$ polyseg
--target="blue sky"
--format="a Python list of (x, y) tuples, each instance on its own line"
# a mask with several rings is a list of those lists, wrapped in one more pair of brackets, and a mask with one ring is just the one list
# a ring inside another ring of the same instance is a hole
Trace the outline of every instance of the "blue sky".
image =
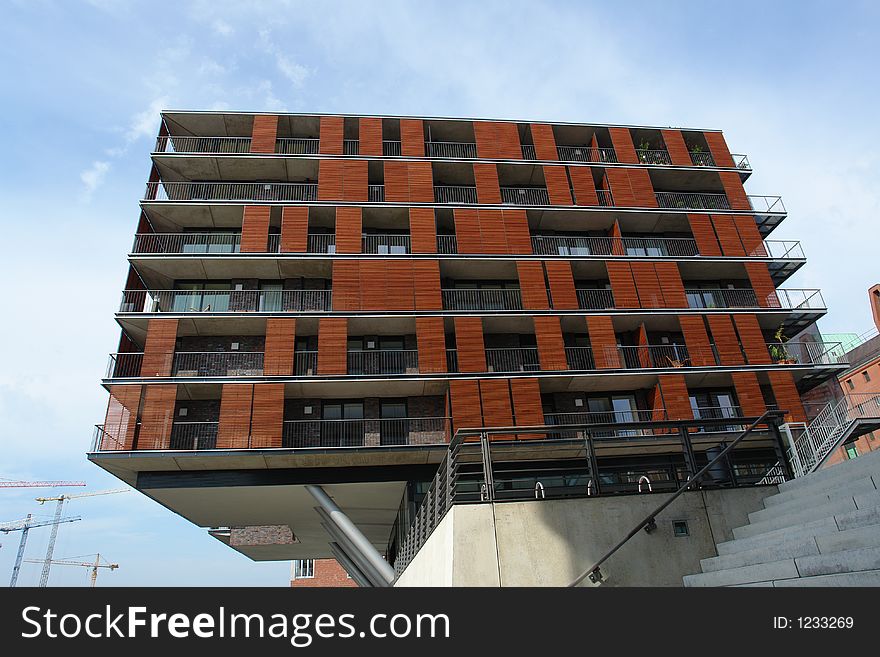
[[(820, 324), (824, 330), (862, 332), (872, 327), (865, 290), (879, 278), (876, 265), (880, 156), (875, 118), (880, 96), (875, 66), (880, 4), (870, 2), (437, 2), (255, 2), (218, 0), (168, 2), (4, 0), (0, 4), (0, 102), (4, 129), (0, 184), (6, 312), (0, 330), (0, 477), (86, 479), (90, 490), (118, 487), (118, 482), (84, 460), (92, 425), (102, 420), (107, 398), (98, 381), (120, 332), (112, 319), (127, 269), (124, 257), (131, 243), (161, 109), (218, 109), (485, 117), (723, 128), (732, 151), (748, 154), (755, 171), (746, 188), (752, 194), (782, 194), (790, 216), (773, 238), (800, 240), (810, 262), (786, 286), (822, 288), (831, 313)], [(69, 510), (85, 520), (61, 528), (56, 557), (101, 553), (122, 565), (118, 572), (100, 574), (99, 583), (121, 585), (286, 585), (288, 564), (254, 564), (138, 493), (72, 501)], [(37, 490), (0, 490), (0, 522), (49, 511), (33, 502)], [(8, 577), (19, 536), (0, 536), (0, 584)], [(52, 584), (85, 585), (86, 569), (55, 568)], [(27, 555), (37, 557), (44, 552), (48, 531), (33, 530)], [(40, 567), (27, 563), (19, 582), (35, 584)]]

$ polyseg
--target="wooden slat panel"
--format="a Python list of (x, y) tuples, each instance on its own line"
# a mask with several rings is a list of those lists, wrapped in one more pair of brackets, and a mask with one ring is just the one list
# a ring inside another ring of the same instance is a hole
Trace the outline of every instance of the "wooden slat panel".
[(473, 127), (478, 157), (488, 159), (496, 159), (500, 157), (499, 152), (499, 146), (494, 125), (492, 122), (482, 121), (473, 121)]
[(694, 419), (692, 408), (690, 404), (688, 391), (684, 375), (676, 374), (658, 376), (659, 385), (667, 415), (670, 420), (685, 420)]
[(707, 319), (713, 341), (715, 345), (719, 360), (721, 365), (741, 365), (745, 363), (742, 351), (730, 315), (708, 314)]
[(383, 156), (382, 118), (363, 117), (359, 119), (359, 154), (363, 156)]
[(615, 368), (620, 368), (620, 359), (614, 327), (611, 316), (587, 315), (586, 319), (590, 342), (596, 367), (600, 369)]
[(537, 159), (540, 160), (558, 160), (558, 152), (552, 125), (546, 124), (537, 124), (533, 123), (530, 127), (533, 142)]
[(478, 380), (472, 380), (452, 379), (449, 384), (449, 396), (454, 430), (466, 428), (478, 428), (482, 426), (482, 412)]
[(615, 219), (609, 231), (609, 235), (612, 239), (611, 249), (611, 253), (615, 255), (625, 255), (625, 252), (622, 239), (623, 239), (618, 219)]
[[(411, 311), (415, 309), (414, 274), (414, 261), (406, 260), (380, 261), (385, 269), (384, 277), (385, 281), (385, 296), (380, 305), (374, 308), (364, 308), (369, 309), (399, 311)], [(362, 275), (362, 286), (372, 285), (372, 279), (365, 279)]]
[(543, 262), (552, 299), (552, 308), (559, 310), (573, 310), (579, 307), (571, 265), (570, 261), (560, 260), (549, 260)]
[[(647, 262), (631, 262), (630, 266), (632, 274), (639, 300), (640, 307), (645, 308), (658, 308), (665, 307), (665, 302), (658, 278), (653, 263)], [(610, 274), (610, 265), (616, 263), (609, 263), (609, 276)]]
[(408, 163), (404, 161), (386, 161), (383, 163), (384, 169), (384, 182), (385, 200), (389, 202), (409, 202), (409, 174)]
[(718, 172), (719, 176), (731, 209), (736, 210), (752, 210), (751, 206), (743, 186), (739, 173), (730, 171), (732, 172)]
[(747, 362), (752, 365), (759, 364), (770, 364), (771, 361), (767, 345), (756, 315), (752, 314), (735, 314), (733, 317), (740, 340), (746, 355)]
[(266, 331), (264, 353), (264, 376), (293, 376), (296, 318), (266, 318)]
[(503, 216), (501, 210), (480, 209), (477, 212), (481, 236), (482, 249), (481, 253), (494, 254), (504, 254), (509, 253)]
[(687, 348), (690, 362), (689, 364), (698, 367), (716, 365), (709, 338), (705, 325), (703, 317), (699, 315), (679, 315), (679, 321)]
[[(507, 427), (512, 426), (514, 422), (511, 404), (511, 395), (508, 380), (504, 379), (480, 379), (479, 384), (483, 418), (483, 425), (487, 427)], [(492, 440), (505, 439), (504, 434), (491, 435)]]
[(332, 262), (332, 307), (334, 311), (348, 311), (361, 309), (360, 295), (360, 261), (350, 260), (336, 260)]
[(345, 162), (342, 160), (319, 160), (318, 185), (318, 201), (335, 201), (344, 200), (343, 186)]
[(454, 323), (459, 372), (486, 372), (487, 368), (483, 332), (482, 319), (478, 317), (467, 317), (459, 316), (454, 318)]
[(433, 175), (432, 162), (408, 162), (409, 201), (419, 203), (434, 203), (434, 198)]
[(678, 130), (669, 129), (660, 131), (673, 165), (680, 166), (692, 166), (692, 161), (685, 141), (682, 132)]
[(768, 376), (778, 409), (788, 411), (785, 416), (787, 421), (800, 422), (806, 422), (806, 414), (799, 394), (792, 373), (788, 371), (776, 370), (768, 371)]
[(169, 449), (177, 392), (177, 384), (153, 384), (145, 386), (141, 414), (141, 426), (137, 440), (137, 449)]
[(613, 198), (615, 206), (622, 207), (639, 207), (637, 203), (630, 184), (630, 179), (626, 169), (618, 168), (607, 168), (605, 173)]
[(409, 208), (409, 223), (412, 253), (437, 253), (437, 240), (435, 212), (433, 208)]
[(216, 447), (220, 449), (240, 449), (249, 447), (250, 431), (253, 400), (253, 384), (223, 384), (221, 392), (221, 400)]
[[(544, 419), (541, 395), (538, 379), (534, 378), (516, 378), (510, 380), (510, 387), (516, 426), (540, 426), (545, 424)], [(546, 434), (519, 434), (518, 439), (528, 438), (539, 439), (544, 438)]]
[(747, 256), (766, 257), (767, 253), (764, 242), (753, 216), (743, 215), (734, 215), (733, 220)]
[(523, 309), (549, 309), (545, 279), (541, 261), (516, 261)]
[(415, 318), (419, 369), (419, 373), (443, 373), (447, 371), (446, 350), (444, 322), (443, 317), (419, 317)]
[(400, 119), (400, 125), (401, 147), (401, 155), (405, 157), (425, 157), (424, 132), (423, 121), (420, 119)]
[(614, 299), (614, 304), (616, 308), (639, 308), (640, 306), (638, 294), (630, 266), (630, 263), (606, 261), (606, 267)]
[(390, 310), (389, 306), (392, 301), (389, 297), (389, 284), (388, 280), (393, 274), (390, 270), (391, 261), (384, 261), (376, 259), (358, 261), (359, 267), (360, 310)]
[(484, 253), (478, 213), (476, 209), (455, 208), (453, 211), (453, 216), (456, 235), (457, 249), (459, 254), (479, 254)]
[(616, 153), (618, 162), (623, 163), (637, 164), (638, 160), (629, 128), (615, 127), (609, 127), (609, 131), (612, 143)]
[(412, 262), (414, 286), (415, 310), (442, 310), (442, 299), (440, 281), (439, 261), (420, 259)]
[(574, 203), (579, 206), (592, 206), (594, 207), (599, 205), (598, 198), (591, 168), (585, 167), (569, 166), (568, 170), (575, 196)]
[(544, 165), (543, 170), (544, 176), (550, 202), (551, 205), (572, 205), (571, 195), (565, 167), (557, 165)]
[(143, 386), (137, 385), (114, 385), (109, 387), (110, 396), (104, 422), (105, 437), (99, 447), (104, 450), (129, 450), (134, 448), (134, 442)]
[(173, 361), (178, 330), (178, 319), (149, 319), (148, 324), (140, 375), (144, 377), (166, 377), (171, 375)]
[(756, 373), (748, 371), (741, 372), (732, 372), (731, 375), (734, 385), (738, 402), (743, 415), (746, 417), (757, 417), (763, 414), (767, 409)]
[(762, 307), (779, 307), (780, 303), (776, 295), (776, 289), (771, 277), (768, 266), (763, 262), (746, 262), (745, 266), (748, 276), (757, 298), (758, 305)]
[(716, 166), (733, 168), (735, 166), (734, 162), (722, 133), (718, 132), (705, 132), (704, 135), (708, 147)]
[(285, 206), (282, 210), (282, 218), (280, 244), (280, 252), (285, 253), (306, 253), (308, 246), (308, 229), (309, 207), (299, 207)]
[(711, 219), (720, 244), (723, 255), (728, 256), (744, 256), (745, 252), (744, 248), (731, 215), (712, 215)]
[(251, 447), (256, 449), (263, 448), (280, 448), (282, 444), (282, 439), (284, 408), (284, 383), (279, 383), (253, 385), (253, 397), (251, 431)]
[(703, 214), (687, 214), (690, 225), (692, 234), (697, 244), (699, 254), (705, 256), (721, 256), (722, 254), (720, 246), (716, 237), (710, 216)]
[(501, 196), (497, 168), (494, 163), (474, 163), (473, 168), (478, 200), (479, 204), (501, 204)]
[(319, 154), (343, 155), (343, 141), (344, 121), (344, 117), (328, 116), (321, 116), (319, 128)]
[(518, 124), (511, 122), (495, 122), (494, 125), (498, 145), (497, 150), (499, 157), (505, 159), (522, 160), (522, 148), (519, 133)]
[(343, 162), (343, 184), (342, 199), (347, 201), (362, 202), (368, 202), (368, 162), (365, 160), (347, 160)]
[(270, 206), (246, 206), (243, 211), (242, 230), (240, 249), (241, 253), (267, 253), (268, 237), (268, 231), (270, 220)]
[(563, 336), (561, 328), (561, 319), (557, 316), (537, 316), (533, 318), (540, 365), (542, 370), (555, 371), (560, 371), (568, 369)]
[(336, 252), (342, 254), (352, 254), (361, 253), (362, 249), (362, 209), (359, 207), (337, 207), (336, 212), (335, 241), (336, 247)]
[(347, 374), (347, 318), (320, 318), (319, 322), (318, 337), (318, 373), (322, 375), (329, 374)]
[(635, 202), (638, 207), (649, 207), (653, 208), (658, 207), (657, 201), (653, 186), (648, 171), (644, 169), (629, 169), (627, 171), (632, 192)]
[(525, 210), (503, 210), (502, 214), (507, 244), (508, 253), (515, 254), (532, 254), (532, 246), (527, 215)]
[(688, 303), (681, 276), (678, 264), (674, 262), (665, 262), (663, 263), (654, 263), (655, 269), (665, 303), (666, 308), (688, 308)]
[(274, 153), (276, 144), (277, 128), (278, 117), (275, 115), (255, 115), (253, 121), (250, 152), (255, 153)]

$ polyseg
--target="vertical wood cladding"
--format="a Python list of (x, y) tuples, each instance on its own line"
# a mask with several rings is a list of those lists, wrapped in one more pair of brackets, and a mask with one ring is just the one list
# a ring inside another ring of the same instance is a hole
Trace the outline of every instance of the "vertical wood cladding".
[(537, 316), (533, 319), (539, 359), (542, 370), (560, 371), (568, 369), (565, 351), (563, 335), (561, 328), (561, 319), (557, 316)]
[(756, 417), (761, 415), (767, 410), (756, 372), (744, 371), (742, 372), (732, 372), (731, 375), (736, 393), (737, 398), (742, 414), (747, 417)]
[(537, 160), (558, 160), (558, 152), (552, 125), (531, 123), (530, 128)]
[(127, 450), (134, 449), (135, 436), (143, 386), (114, 385), (109, 387), (110, 396), (104, 423), (104, 429), (105, 433), (99, 448), (105, 450)]
[(595, 364), (598, 369), (619, 368), (620, 364), (619, 350), (617, 348), (617, 340), (611, 316), (587, 315), (586, 319), (591, 347)]
[(543, 264), (550, 290), (550, 295), (552, 299), (552, 308), (559, 310), (573, 310), (579, 307), (572, 270), (570, 262), (565, 260), (551, 260), (542, 262)]
[(772, 370), (767, 373), (774, 396), (776, 400), (777, 406), (780, 410), (787, 411), (785, 417), (787, 421), (800, 422), (806, 422), (806, 414), (801, 401), (793, 376), (792, 372), (780, 370)]
[(744, 364), (743, 354), (730, 315), (710, 314), (706, 316), (721, 366), (722, 365), (740, 365)]
[(336, 246), (336, 252), (342, 254), (352, 254), (361, 253), (362, 239), (362, 209), (359, 207), (338, 207), (336, 211), (335, 242)]
[(337, 200), (363, 202), (368, 201), (368, 162), (364, 160), (319, 160), (318, 187), (318, 200)]
[(658, 383), (662, 397), (663, 403), (667, 416), (671, 420), (683, 420), (694, 419), (692, 408), (690, 404), (689, 395), (684, 375), (676, 374), (658, 376)]
[(625, 262), (618, 262), (606, 261), (606, 266), (614, 300), (614, 306), (617, 308), (640, 308), (639, 299), (630, 263)]
[(729, 215), (712, 215), (712, 221), (723, 255), (728, 256), (736, 256), (741, 257), (745, 255), (745, 250), (736, 227), (733, 216)]
[(692, 166), (691, 158), (681, 130), (661, 130), (661, 134), (671, 161), (674, 166)]
[(759, 256), (766, 257), (767, 254), (762, 237), (753, 216), (743, 215), (734, 215), (733, 220), (746, 254), (750, 256)]
[(264, 376), (291, 376), (293, 372), (295, 335), (296, 319), (292, 318), (267, 318), (266, 323), (266, 329), (264, 353)]
[(332, 261), (332, 310), (338, 311), (360, 310), (360, 271), (359, 262), (352, 260), (337, 260)]
[(735, 165), (727, 146), (726, 142), (721, 132), (705, 132), (704, 137), (716, 166), (733, 168)]
[(432, 166), (429, 162), (384, 161), (384, 172), (385, 200), (391, 202), (407, 202), (430, 203), (434, 201)]
[[(489, 427), (505, 427), (512, 426), (514, 422), (509, 381), (505, 379), (480, 379), (479, 383), (483, 420), (483, 425)], [(495, 435), (493, 439), (503, 439), (502, 435)]]
[(423, 120), (419, 119), (400, 119), (400, 126), (401, 148), (401, 155), (405, 157), (425, 157), (424, 132)]
[(221, 392), (221, 400), (216, 447), (220, 449), (232, 449), (247, 448), (249, 444), (253, 398), (254, 384), (223, 384)]
[(453, 212), (458, 254), (532, 254), (531, 241), (526, 212), (522, 210), (503, 210), (456, 208)]
[(318, 335), (318, 375), (347, 374), (347, 318), (320, 318), (319, 322)]
[(598, 206), (599, 204), (591, 167), (570, 166), (567, 167), (574, 194), (574, 203), (579, 206)]
[(530, 233), (526, 211), (521, 209), (515, 210), (508, 210), (504, 209), (502, 213), (505, 235), (508, 249), (507, 252), (513, 254), (532, 254), (532, 246)]
[(522, 153), (517, 124), (508, 122), (498, 122), (474, 121), (473, 125), (478, 157), (489, 159), (522, 159)]
[(442, 310), (442, 301), (439, 264), (438, 260), (420, 260), (413, 261), (412, 265), (414, 280), (414, 304), (416, 310)]
[(703, 214), (687, 214), (692, 233), (697, 245), (699, 254), (705, 256), (721, 256), (722, 254), (710, 216)]
[(542, 264), (538, 261), (516, 261), (523, 309), (530, 310), (538, 310), (549, 309), (546, 286)]
[(615, 206), (624, 207), (657, 207), (657, 203), (648, 171), (644, 169), (607, 168), (605, 172), (609, 183)]
[(501, 195), (497, 167), (494, 163), (475, 163), (473, 166), (474, 176), (478, 200), (479, 204), (494, 204), (496, 205), (501, 203)]
[(771, 361), (766, 343), (756, 315), (752, 314), (738, 314), (733, 316), (734, 322), (742, 345), (746, 355), (747, 362), (752, 365), (757, 364), (770, 364)]
[(458, 253), (463, 254), (477, 254), (483, 252), (482, 237), (479, 224), (478, 212), (476, 209), (454, 208), (453, 215)]
[(419, 373), (443, 373), (447, 371), (446, 351), (444, 321), (442, 317), (419, 317), (415, 318), (419, 369)]
[(662, 263), (653, 263), (661, 289), (666, 308), (687, 308), (688, 304), (686, 295), (678, 264), (674, 262), (666, 262)]
[(253, 386), (253, 394), (251, 428), (251, 448), (278, 448), (282, 446), (283, 417), (284, 409), (284, 383), (273, 383), (271, 384), (259, 384)]
[(437, 240), (435, 212), (433, 208), (409, 208), (409, 223), (411, 246), (412, 253), (437, 253)]
[(343, 150), (344, 118), (333, 116), (320, 116), (319, 133), (319, 153), (329, 155), (343, 155)]
[(548, 165), (543, 167), (543, 171), (549, 199), (551, 205), (563, 205), (568, 206), (572, 205), (572, 201), (568, 179), (564, 166)]
[(245, 206), (243, 213), (240, 249), (241, 253), (266, 253), (268, 244), (268, 232), (271, 206)]
[(730, 172), (719, 172), (718, 174), (722, 184), (725, 193), (728, 199), (731, 210), (752, 210), (751, 205), (746, 194), (740, 177), (738, 172), (732, 171)]
[(275, 115), (255, 115), (253, 121), (250, 152), (255, 153), (274, 153), (276, 142), (278, 117)]
[(470, 380), (452, 379), (449, 383), (449, 396), (454, 430), (466, 428), (478, 428), (482, 426), (482, 412), (478, 380)]
[(699, 367), (717, 365), (711, 348), (710, 341), (703, 317), (699, 315), (679, 315), (679, 322), (688, 351), (689, 360), (691, 365)]
[(487, 372), (487, 367), (483, 333), (482, 318), (478, 317), (454, 317), (454, 323), (459, 372)]
[(141, 424), (137, 442), (137, 449), (169, 449), (177, 391), (177, 384), (152, 384), (144, 387), (144, 393), (140, 416)]
[[(629, 264), (632, 272), (632, 277), (639, 300), (640, 307), (645, 308), (658, 308), (665, 307), (665, 303), (659, 280), (653, 263), (647, 262), (639, 262), (635, 261)], [(628, 263), (621, 263), (625, 265)]]
[(621, 163), (637, 164), (638, 160), (632, 138), (629, 128), (615, 127), (611, 127), (608, 129), (611, 138), (612, 144), (617, 156), (617, 161)]
[[(544, 417), (538, 378), (517, 378), (509, 381), (514, 414), (515, 424), (519, 426), (540, 426), (544, 424)], [(520, 434), (518, 438), (544, 438), (544, 434), (532, 434), (526, 435)]]
[(746, 262), (745, 266), (748, 276), (754, 290), (758, 305), (762, 307), (779, 307), (780, 303), (776, 295), (776, 290), (770, 274), (767, 264), (763, 262)]
[(507, 244), (507, 239), (502, 210), (480, 209), (477, 213), (482, 245), (482, 253), (495, 254), (504, 254), (509, 252)]
[(148, 324), (141, 370), (140, 375), (144, 377), (166, 377), (171, 375), (178, 328), (178, 319), (149, 319)]
[(359, 154), (363, 156), (383, 156), (383, 145), (382, 122), (382, 118), (363, 117), (359, 119), (358, 131), (359, 133)]
[(308, 225), (309, 211), (308, 207), (295, 207), (287, 206), (282, 209), (280, 251), (284, 253), (306, 253), (308, 248)]

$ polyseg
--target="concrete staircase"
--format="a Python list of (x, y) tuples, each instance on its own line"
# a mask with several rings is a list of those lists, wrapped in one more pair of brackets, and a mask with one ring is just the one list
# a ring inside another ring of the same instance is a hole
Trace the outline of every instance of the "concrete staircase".
[(718, 556), (701, 560), (702, 573), (684, 576), (685, 587), (716, 586), (880, 586), (880, 449), (856, 458), (779, 485), (779, 492), (764, 499), (764, 508), (749, 515), (750, 524), (734, 529), (734, 540), (718, 544)]

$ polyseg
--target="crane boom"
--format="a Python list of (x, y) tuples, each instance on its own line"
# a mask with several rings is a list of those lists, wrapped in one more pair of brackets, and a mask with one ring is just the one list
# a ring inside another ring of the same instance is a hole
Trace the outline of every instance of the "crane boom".
[(22, 481), (0, 480), (0, 488), (40, 487), (81, 487), (86, 486), (86, 482), (82, 481)]
[[(101, 563), (101, 555), (98, 553), (94, 562), (81, 562), (70, 560), (52, 560), (51, 563), (58, 565), (68, 565), (73, 566), (86, 567), (91, 569), (90, 578), (90, 587), (94, 588), (96, 585), (97, 576), (99, 568), (107, 568), (112, 571), (119, 568), (119, 565), (114, 563)], [(41, 564), (42, 560), (36, 559), (28, 559), (24, 561)]]
[[(14, 531), (22, 531), (22, 534), (13, 568), (10, 584), (11, 588), (15, 587), (20, 570), (21, 565), (29, 530), (30, 528), (55, 524), (55, 520), (44, 520), (32, 522), (32, 515), (28, 514), (26, 518), (22, 520), (3, 524), (0, 528), (0, 532), (7, 533)], [(59, 520), (60, 523), (80, 521), (81, 517), (64, 517)]]

